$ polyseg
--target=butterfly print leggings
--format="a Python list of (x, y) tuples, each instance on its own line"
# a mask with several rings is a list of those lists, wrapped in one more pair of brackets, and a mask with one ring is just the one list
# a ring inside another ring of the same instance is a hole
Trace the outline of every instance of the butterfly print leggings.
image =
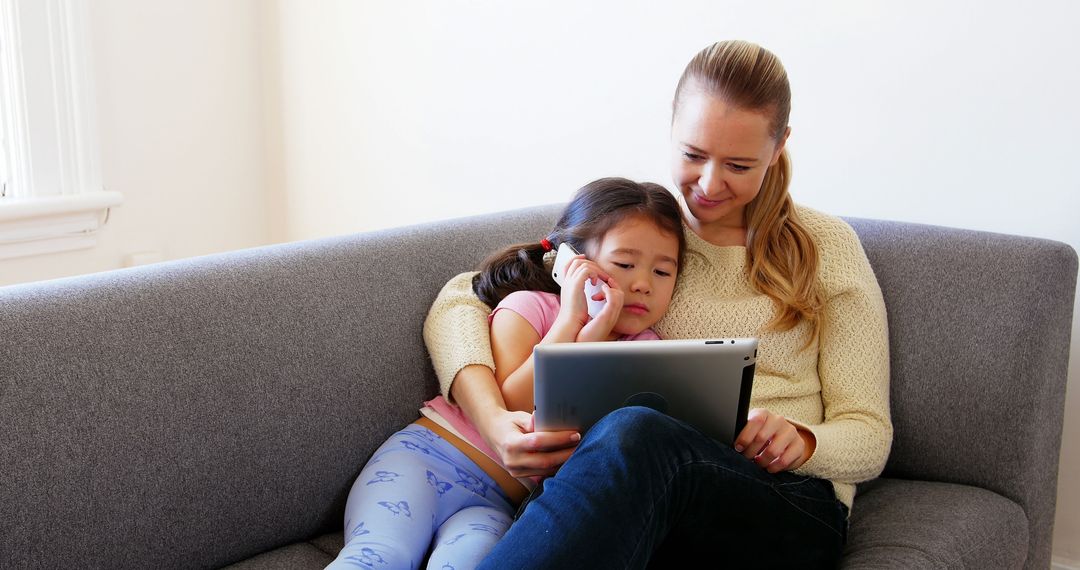
[(474, 568), (509, 528), (514, 509), (504, 493), (488, 475), (457, 448), (430, 430), (414, 424), (392, 435), (374, 454), (352, 486), (345, 509), (344, 547), (328, 569), (415, 569), (421, 567), (430, 551), (426, 569), (465, 570)]

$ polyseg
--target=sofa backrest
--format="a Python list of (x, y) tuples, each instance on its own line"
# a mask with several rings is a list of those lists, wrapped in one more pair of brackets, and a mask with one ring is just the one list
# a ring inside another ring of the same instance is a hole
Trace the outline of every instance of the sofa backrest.
[[(551, 206), (331, 239), (300, 242), (0, 290), (0, 513), (0, 567), (63, 567), (78, 559), (81, 567), (142, 568), (218, 567), (269, 549), (341, 528), (346, 493), (363, 463), (386, 436), (415, 418), (418, 405), (438, 392), (421, 337), (422, 320), (439, 289), (453, 274), (475, 267), (491, 251), (514, 242), (539, 240), (553, 225), (561, 206)], [(1031, 520), (1032, 550), (1049, 549), (1077, 257), (1068, 246), (1043, 240), (871, 220), (849, 220), (858, 232), (881, 285), (889, 314), (895, 439), (885, 475), (975, 484), (1021, 503)]]

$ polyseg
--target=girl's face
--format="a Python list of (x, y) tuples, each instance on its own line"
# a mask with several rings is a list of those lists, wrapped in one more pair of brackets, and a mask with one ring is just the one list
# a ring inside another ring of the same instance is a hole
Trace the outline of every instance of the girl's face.
[(675, 286), (679, 248), (679, 239), (643, 216), (631, 216), (618, 223), (598, 241), (588, 243), (588, 257), (596, 262), (612, 277), (624, 292), (624, 306), (612, 332), (622, 335), (635, 335), (654, 325), (667, 311)]
[(700, 235), (724, 229), (741, 229), (745, 227), (744, 208), (758, 195), (768, 167), (778, 160), (790, 129), (786, 131), (779, 143), (770, 136), (770, 118), (765, 114), (735, 107), (691, 84), (686, 86), (673, 118), (672, 131), (673, 158), (672, 167), (674, 181), (682, 196), (688, 224)]

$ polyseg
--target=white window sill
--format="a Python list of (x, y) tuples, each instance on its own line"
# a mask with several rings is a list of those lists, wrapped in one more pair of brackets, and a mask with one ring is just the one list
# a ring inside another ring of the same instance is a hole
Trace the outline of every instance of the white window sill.
[(0, 259), (6, 259), (88, 248), (96, 244), (98, 232), (107, 220), (109, 210), (123, 202), (123, 196), (117, 192), (96, 192), (76, 195), (38, 198), (8, 199), (0, 200)]

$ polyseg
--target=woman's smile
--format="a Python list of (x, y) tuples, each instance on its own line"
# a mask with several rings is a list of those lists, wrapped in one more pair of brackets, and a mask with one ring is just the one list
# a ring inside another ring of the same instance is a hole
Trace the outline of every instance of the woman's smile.
[(696, 191), (691, 193), (695, 203), (704, 208), (710, 208), (722, 205), (730, 201), (730, 197), (717, 200), (711, 200), (705, 197)]

